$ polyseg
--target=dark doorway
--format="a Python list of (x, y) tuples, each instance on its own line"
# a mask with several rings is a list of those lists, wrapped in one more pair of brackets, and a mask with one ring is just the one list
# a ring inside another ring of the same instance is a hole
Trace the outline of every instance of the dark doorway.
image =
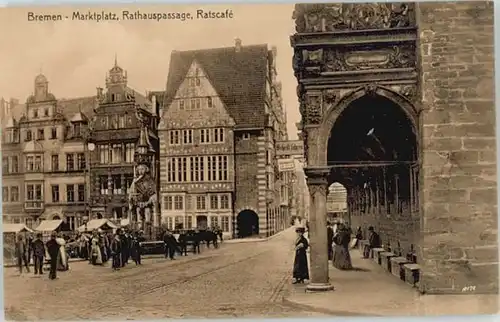
[(259, 220), (258, 216), (254, 211), (250, 210), (244, 210), (239, 213), (237, 217), (238, 237), (243, 238), (259, 234)]
[(199, 229), (207, 229), (208, 227), (208, 220), (207, 216), (203, 215), (198, 215), (200, 216), (196, 216), (196, 227)]

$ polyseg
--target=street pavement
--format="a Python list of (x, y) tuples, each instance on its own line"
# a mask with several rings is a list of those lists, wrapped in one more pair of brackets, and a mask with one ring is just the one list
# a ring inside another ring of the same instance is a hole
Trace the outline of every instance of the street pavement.
[(179, 257), (174, 261), (161, 258), (147, 258), (139, 268), (132, 264), (117, 272), (113, 272), (109, 266), (105, 267), (92, 266), (85, 262), (72, 262), (70, 272), (58, 272), (58, 280), (50, 281), (47, 274), (41, 277), (36, 277), (31, 274), (20, 275), (14, 268), (4, 268), (5, 312), (7, 320), (23, 320), (130, 319), (146, 319), (210, 317), (214, 318), (233, 317), (324, 317), (332, 314), (318, 310), (303, 308), (283, 302), (283, 296), (291, 290), (291, 272), (293, 261), (293, 253), (294, 232), (292, 227), (274, 238), (263, 242), (249, 243), (223, 243), (219, 249), (203, 249), (202, 254)]

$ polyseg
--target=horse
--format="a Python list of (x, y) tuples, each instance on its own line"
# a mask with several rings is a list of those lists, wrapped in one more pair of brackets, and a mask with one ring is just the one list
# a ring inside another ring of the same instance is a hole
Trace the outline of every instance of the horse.
[(214, 248), (218, 248), (218, 237), (216, 233), (210, 230), (204, 230), (199, 232), (200, 238), (200, 240), (205, 241), (208, 249), (209, 247), (210, 249), (210, 243), (211, 241), (214, 246)]
[(181, 256), (183, 253), (186, 257), (187, 255), (187, 248), (189, 244), (193, 246), (193, 254), (200, 253), (200, 242), (199, 237), (194, 231), (190, 230), (188, 231), (184, 231), (179, 235), (178, 240), (180, 246), (180, 250)]

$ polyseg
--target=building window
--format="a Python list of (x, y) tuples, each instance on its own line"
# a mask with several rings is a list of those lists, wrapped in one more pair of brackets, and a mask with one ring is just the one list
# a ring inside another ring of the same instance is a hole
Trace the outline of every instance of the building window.
[(51, 134), (50, 138), (51, 140), (56, 139), (57, 139), (57, 128), (51, 128)]
[(109, 145), (100, 145), (98, 146), (99, 156), (100, 157), (99, 159), (101, 164), (108, 164), (109, 160)]
[(192, 216), (187, 216), (185, 217), (186, 219), (186, 229), (190, 229), (193, 228), (193, 220)]
[(59, 156), (57, 155), (52, 155), (51, 158), (51, 167), (52, 171), (59, 171)]
[(33, 112), (33, 117), (34, 119), (38, 118), (39, 114), (38, 116), (38, 109), (34, 109)]
[(42, 161), (42, 157), (40, 156), (35, 156), (34, 161), (34, 172), (41, 172), (43, 169)]
[(12, 156), (11, 169), (11, 173), (18, 173), (19, 171), (19, 163), (18, 156)]
[(33, 228), (33, 219), (31, 218), (26, 218), (25, 221), (26, 226), (29, 228)]
[(14, 186), (10, 187), (10, 201), (13, 202), (18, 202), (19, 200), (19, 187), (17, 186)]
[(225, 181), (228, 179), (227, 160), (228, 157), (226, 156), (218, 156), (218, 176), (217, 180), (221, 181)]
[(230, 226), (229, 221), (230, 223), (230, 217), (228, 216), (221, 216), (221, 228), (223, 232), (229, 232), (230, 230)]
[(42, 201), (42, 188), (41, 184), (28, 184), (26, 187), (26, 199), (29, 201)]
[(195, 81), (196, 86), (200, 86), (201, 82), (199, 77), (197, 77), (196, 76)]
[(270, 160), (271, 159), (270, 156), (270, 152), (268, 151), (266, 151), (266, 165), (269, 165), (271, 163)]
[(200, 181), (200, 166), (199, 157), (194, 157), (194, 178), (192, 178), (192, 181), (196, 182)]
[(121, 194), (123, 193), (122, 188), (122, 186), (121, 175), (112, 175), (111, 182), (112, 186), (111, 187), (112, 194), (116, 195)]
[(46, 108), (44, 110), (44, 116), (47, 117), (49, 116), (49, 110), (50, 109)]
[(218, 227), (219, 225), (218, 221), (218, 217), (216, 216), (211, 216), (210, 221), (212, 227)]
[(211, 159), (212, 167), (212, 180), (215, 181), (217, 180), (217, 157), (215, 156), (210, 157), (210, 156), (207, 158)]
[(111, 148), (111, 160), (110, 160), (112, 164), (118, 164), (122, 163), (123, 151), (122, 145), (120, 144), (113, 144)]
[(170, 140), (170, 145), (178, 145), (180, 143), (179, 136), (179, 130), (174, 130), (169, 132)]
[(205, 157), (200, 157), (200, 181), (205, 181), (204, 176), (204, 167)]
[(183, 229), (184, 223), (183, 224), (184, 219), (183, 221), (183, 216), (175, 216), (175, 224), (174, 229)]
[(74, 171), (74, 155), (72, 154), (66, 154), (66, 170), (69, 171)]
[(192, 196), (188, 195), (186, 197), (186, 210), (191, 210), (193, 209), (192, 200)]
[(101, 195), (107, 195), (108, 193), (108, 177), (106, 176), (99, 176), (99, 183), (100, 191)]
[(31, 141), (32, 139), (32, 134), (31, 130), (26, 130), (25, 137), (25, 141)]
[(75, 196), (74, 185), (70, 184), (68, 185), (66, 185), (67, 198), (67, 202), (75, 202)]
[(28, 172), (33, 172), (34, 170), (34, 157), (32, 156), (27, 156), (26, 159), (26, 165), (25, 165), (27, 173)]
[(183, 196), (175, 196), (174, 199), (174, 209), (177, 210), (183, 210)]
[(182, 182), (184, 181), (182, 167), (182, 160), (181, 158), (177, 158), (177, 180), (178, 182)]
[(172, 181), (172, 182), (176, 182), (176, 166), (177, 158), (172, 158), (171, 161), (171, 165), (172, 179), (171, 177)]
[(52, 202), (54, 203), (58, 203), (60, 200), (59, 185), (53, 185), (51, 186), (52, 196)]
[(185, 100), (179, 100), (179, 108), (180, 110), (184, 110), (184, 106), (185, 108), (184, 103), (185, 105), (184, 101)]
[(171, 217), (167, 217), (167, 227), (169, 230), (173, 230), (173, 218)]
[(120, 115), (119, 118), (119, 128), (123, 128), (122, 129), (126, 127), (126, 119), (124, 115)]
[(218, 128), (220, 129), (214, 129), (214, 140), (212, 140), (216, 143), (223, 143), (224, 141), (224, 129), (222, 128)]
[(183, 182), (189, 181), (187, 179), (187, 157), (183, 157), (182, 160), (182, 178)]
[(9, 202), (9, 188), (7, 187), (3, 187), (2, 190), (2, 202)]
[(221, 200), (220, 204), (220, 208), (223, 209), (227, 209), (231, 208), (229, 206), (229, 196), (227, 195), (221, 195), (220, 202)]
[(183, 130), (183, 143), (186, 144), (192, 144), (193, 142), (193, 130)]
[(79, 184), (78, 187), (78, 201), (81, 202), (85, 202), (85, 185), (83, 184)]
[(175, 174), (173, 173), (172, 172), (172, 161), (171, 159), (167, 159), (167, 182), (171, 182), (173, 181), (172, 178), (173, 178)]
[(165, 196), (164, 199), (164, 208), (167, 210), (172, 210), (173, 208), (173, 197), (171, 196)]
[(79, 170), (85, 170), (86, 168), (86, 161), (85, 154), (83, 153), (78, 153), (77, 157), (78, 169)]
[(200, 143), (205, 143), (205, 131), (206, 131), (205, 129), (201, 129), (200, 132)]
[(44, 140), (44, 129), (38, 129), (37, 141), (38, 140)]
[(196, 201), (197, 199), (197, 209), (200, 210), (205, 210), (206, 208), (206, 200), (205, 195), (200, 195), (202, 196), (197, 196)]
[(7, 157), (3, 157), (2, 160), (2, 173), (4, 174), (8, 174), (10, 172), (9, 169), (9, 158)]
[(212, 108), (213, 106), (213, 102), (212, 97), (207, 97), (207, 104), (208, 108)]
[(134, 157), (135, 147), (134, 143), (126, 143), (125, 146), (125, 162), (128, 163), (133, 163), (134, 161)]
[(218, 196), (216, 195), (211, 195), (210, 198), (210, 208), (213, 209), (218, 209)]

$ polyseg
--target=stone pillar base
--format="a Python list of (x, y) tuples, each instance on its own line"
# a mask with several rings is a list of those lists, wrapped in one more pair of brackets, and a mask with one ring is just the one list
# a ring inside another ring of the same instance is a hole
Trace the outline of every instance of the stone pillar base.
[(329, 283), (311, 283), (306, 285), (306, 292), (310, 293), (315, 292), (321, 292), (332, 291), (334, 290), (334, 286)]

